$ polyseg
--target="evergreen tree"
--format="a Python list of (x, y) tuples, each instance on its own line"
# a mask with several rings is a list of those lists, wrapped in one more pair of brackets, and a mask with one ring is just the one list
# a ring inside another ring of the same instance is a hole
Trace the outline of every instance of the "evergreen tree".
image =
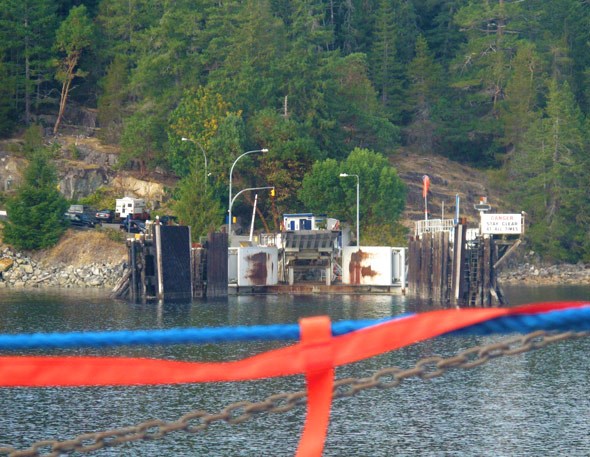
[(335, 34), (335, 48), (340, 50), (345, 55), (356, 53), (368, 53), (370, 48), (371, 35), (375, 18), (375, 11), (378, 6), (376, 2), (364, 0), (348, 0), (340, 2), (330, 2), (329, 12), (333, 29)]
[(93, 25), (88, 16), (86, 8), (83, 4), (79, 6), (72, 8), (68, 16), (61, 24), (57, 32), (55, 46), (56, 50), (62, 53), (62, 57), (59, 61), (56, 75), (56, 79), (62, 84), (59, 110), (53, 131), (55, 135), (58, 130), (65, 112), (67, 102), (72, 82), (77, 77), (85, 77), (87, 73), (78, 68), (78, 63), (84, 50), (92, 46), (94, 30)]
[(461, 32), (458, 26), (454, 21), (454, 17), (458, 10), (467, 4), (467, 0), (414, 0), (419, 30), (421, 30), (436, 58), (448, 62), (454, 57), (457, 50), (465, 40), (465, 36)]
[(529, 43), (521, 42), (516, 54), (511, 63), (512, 73), (505, 90), (505, 97), (500, 106), (500, 113), (504, 128), (504, 142), (510, 149), (520, 144), (527, 130), (534, 122), (537, 116), (536, 109), (538, 82), (541, 70), (541, 64), (533, 46)]
[(333, 108), (330, 104), (334, 99), (335, 84), (331, 79), (332, 74), (327, 70), (331, 62), (339, 57), (339, 53), (334, 50), (334, 30), (325, 20), (325, 5), (320, 0), (298, 0), (293, 2), (292, 15), (288, 21), (289, 27), (285, 29), (286, 43), (286, 50), (278, 63), (279, 98), (277, 102), (281, 103), (283, 115), (297, 121), (305, 133), (315, 139), (318, 151), (324, 151), (334, 157), (339, 157), (345, 154), (346, 149), (342, 139), (342, 133), (333, 114)]
[[(297, 197), (304, 176), (311, 166), (314, 160), (322, 156), (313, 140), (299, 124), (291, 118), (283, 116), (270, 108), (256, 113), (251, 120), (250, 125), (252, 138), (256, 144), (264, 144), (269, 150), (260, 162), (257, 173), (263, 186), (275, 186), (277, 191), (274, 200), (264, 199), (259, 202), (258, 206), (264, 215), (270, 213), (272, 218), (272, 225), (275, 229), (279, 228), (283, 213), (303, 209)], [(261, 220), (265, 221), (266, 225), (270, 225), (262, 215)], [(241, 208), (237, 207), (235, 213), (237, 214)]]
[(433, 148), (436, 127), (432, 118), (432, 109), (438, 98), (438, 88), (441, 82), (442, 72), (440, 65), (436, 64), (424, 37), (420, 35), (416, 42), (416, 51), (415, 56), (408, 66), (408, 75), (411, 85), (409, 89), (409, 104), (412, 114), (412, 120), (407, 129), (408, 143), (415, 146), (419, 151), (427, 153), (432, 152)]
[[(496, 159), (496, 155), (503, 151), (498, 148), (497, 141), (501, 134), (501, 124), (499, 120), (499, 103), (504, 99), (506, 86), (510, 73), (510, 63), (519, 37), (521, 26), (525, 28), (521, 2), (509, 2), (505, 0), (494, 0), (483, 2), (470, 2), (455, 14), (454, 20), (464, 31), (467, 41), (460, 50), (451, 67), (452, 76), (450, 85), (456, 90), (455, 95), (461, 99), (460, 105), (475, 122), (470, 133), (470, 154), (477, 150), (481, 157), (473, 157), (470, 159), (484, 164)], [(461, 130), (459, 124), (450, 125), (450, 130)]]
[(128, 84), (128, 71), (125, 57), (116, 56), (108, 68), (107, 73), (101, 82), (101, 86), (102, 92), (98, 99), (98, 114), (97, 116), (100, 127), (99, 135), (102, 140), (108, 143), (114, 144), (118, 144), (120, 140), (123, 127), (123, 123), (126, 112), (126, 108)]
[(471, 87), (478, 90), (484, 103), (491, 99), (491, 113), (495, 115), (498, 102), (503, 98), (505, 85), (508, 78), (508, 63), (511, 59), (518, 30), (516, 28), (518, 23), (512, 20), (519, 14), (519, 5), (501, 0), (494, 0), (487, 2), (473, 2), (460, 9), (455, 16), (456, 23), (466, 31), (468, 41), (460, 54), (460, 59), (456, 64), (457, 71), (462, 74), (461, 80), (463, 88)]
[[(193, 0), (182, 0), (174, 2), (168, 1), (160, 3), (161, 7), (150, 10), (144, 19), (148, 27), (133, 37), (133, 54), (131, 59), (130, 94), (136, 101), (133, 109), (142, 110), (161, 111), (155, 117), (165, 119), (164, 113), (170, 111), (180, 99), (184, 90), (206, 82), (203, 78), (204, 68), (200, 51), (207, 47), (209, 34), (204, 28), (208, 18), (205, 7), (196, 8)], [(159, 127), (165, 130), (165, 124)], [(206, 0), (201, 4), (208, 4)]]
[(49, 247), (56, 244), (67, 227), (64, 217), (68, 204), (64, 197), (57, 191), (57, 181), (55, 169), (50, 162), (48, 150), (39, 148), (34, 151), (29, 164), (24, 174), (24, 179), (14, 196), (8, 199), (6, 206), (8, 217), (3, 233), (4, 241), (18, 249), (35, 250)]
[(126, 57), (133, 61), (139, 48), (143, 36), (152, 27), (156, 26), (158, 20), (162, 15), (163, 2), (156, 2), (149, 0), (101, 0), (99, 7), (99, 12), (96, 18), (102, 38), (101, 54), (107, 62), (113, 60), (117, 55), (120, 59)]
[(9, 78), (3, 80), (4, 84), (9, 83), (15, 109), (26, 125), (30, 123), (33, 112), (40, 102), (40, 97), (48, 92), (50, 87), (43, 92), (40, 87), (50, 81), (50, 60), (52, 56), (50, 50), (57, 24), (54, 1), (46, 0), (0, 0), (0, 49), (4, 49), (5, 69)]
[[(126, 111), (134, 113), (124, 119), (121, 141), (128, 164), (135, 162), (147, 167), (167, 165), (169, 161), (166, 152), (167, 131), (169, 116), (181, 99), (183, 92), (186, 88), (198, 86), (204, 70), (200, 51), (207, 46), (208, 32), (203, 30), (206, 22), (207, 6), (211, 1), (202, 1), (197, 9), (194, 2), (189, 0), (172, 2), (155, 2), (145, 13), (139, 16), (145, 21), (146, 29), (132, 33), (132, 51), (129, 58), (130, 73), (128, 86), (123, 89), (127, 94), (130, 103), (125, 103)], [(146, 127), (145, 136), (141, 133)]]
[(403, 72), (397, 49), (397, 27), (392, 2), (387, 0), (381, 0), (377, 11), (373, 43), (370, 52), (370, 64), (372, 79), (379, 95), (379, 99), (382, 106), (386, 111), (393, 122), (399, 122), (402, 118), (404, 91), (404, 79)]
[(535, 37), (538, 49), (549, 49), (550, 70), (553, 78), (558, 78), (560, 82), (567, 80), (582, 110), (587, 116), (590, 112), (590, 105), (588, 72), (590, 68), (590, 54), (587, 49), (590, 41), (590, 9), (587, 2), (576, 0), (554, 0), (550, 2), (535, 1), (531, 4), (525, 3), (529, 10), (537, 14), (539, 18)]
[(285, 33), (282, 22), (272, 15), (268, 1), (248, 0), (235, 16), (230, 33), (225, 40), (224, 58), (220, 63), (219, 68), (211, 72), (208, 78), (208, 87), (213, 91), (221, 94), (233, 106), (243, 112), (246, 119), (258, 109), (263, 109), (269, 106), (278, 107), (282, 100), (279, 88), (278, 60), (285, 51), (284, 37)]
[(178, 184), (173, 197), (172, 207), (178, 217), (181, 224), (190, 226), (192, 241), (197, 242), (209, 233), (216, 230), (222, 224), (224, 211), (219, 201), (213, 195), (212, 188), (206, 181), (204, 176), (200, 169), (194, 169), (192, 173), (182, 179)]
[(6, 69), (6, 65), (0, 60), (0, 81), (4, 81), (4, 84), (0, 85), (0, 137), (6, 137), (11, 134), (16, 124), (15, 120), (16, 116), (14, 110), (14, 105), (12, 96), (12, 92), (10, 88), (10, 80)]
[(551, 258), (564, 261), (576, 261), (588, 256), (590, 249), (590, 243), (585, 234), (585, 226), (575, 224), (575, 220), (588, 219), (590, 211), (586, 202), (587, 187), (588, 161), (584, 152), (588, 142), (584, 136), (581, 112), (567, 83), (560, 85), (553, 79), (550, 83), (548, 101), (544, 118), (536, 122), (525, 135), (523, 144), (512, 160), (512, 182), (515, 189), (512, 195), (515, 202), (521, 204), (530, 217), (532, 225), (528, 235), (534, 247)]
[(350, 54), (341, 58), (333, 59), (328, 68), (333, 75), (332, 79), (335, 85), (334, 92), (325, 98), (330, 102), (331, 111), (342, 133), (342, 140), (348, 148), (358, 147), (376, 149), (390, 153), (399, 142), (399, 129), (390, 121), (384, 108), (379, 102), (377, 94), (368, 76), (367, 61), (365, 54)]
[(138, 168), (142, 174), (148, 170), (165, 164), (167, 159), (163, 154), (163, 145), (166, 140), (166, 132), (162, 127), (165, 123), (164, 115), (160, 111), (147, 109), (137, 111), (125, 120), (125, 127), (121, 137), (121, 153), (118, 160), (118, 166), (123, 167)]

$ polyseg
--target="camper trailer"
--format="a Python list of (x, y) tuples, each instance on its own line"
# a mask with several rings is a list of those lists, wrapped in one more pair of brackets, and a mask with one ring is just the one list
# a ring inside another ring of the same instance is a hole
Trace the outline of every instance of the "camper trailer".
[(131, 219), (142, 220), (146, 220), (150, 218), (149, 213), (146, 208), (145, 201), (142, 199), (133, 198), (129, 197), (125, 197), (120, 199), (116, 199), (115, 219), (120, 220), (125, 219), (129, 214)]

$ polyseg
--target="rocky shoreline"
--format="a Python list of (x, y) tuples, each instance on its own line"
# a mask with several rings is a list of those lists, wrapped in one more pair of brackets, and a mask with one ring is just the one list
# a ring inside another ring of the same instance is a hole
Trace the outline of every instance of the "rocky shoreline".
[[(0, 253), (0, 288), (94, 288), (113, 289), (117, 284), (123, 275), (126, 267), (126, 262), (92, 262), (78, 267), (59, 262), (46, 265), (10, 248), (4, 248)], [(531, 262), (526, 262), (521, 264), (501, 269), (498, 273), (498, 280), (501, 284), (552, 285), (567, 284), (574, 285), (590, 285), (590, 264), (566, 264), (542, 265)]]
[(500, 283), (514, 284), (519, 283), (529, 285), (558, 285), (562, 284), (579, 285), (585, 285), (590, 284), (590, 265), (582, 264), (557, 264), (545, 266), (531, 263), (524, 263), (498, 272), (498, 279)]
[(40, 288), (44, 287), (71, 288), (113, 288), (123, 275), (126, 266), (125, 262), (111, 263), (90, 263), (80, 267), (58, 263), (48, 266), (42, 262), (38, 262), (29, 257), (6, 247), (1, 251), (0, 266), (0, 288)]

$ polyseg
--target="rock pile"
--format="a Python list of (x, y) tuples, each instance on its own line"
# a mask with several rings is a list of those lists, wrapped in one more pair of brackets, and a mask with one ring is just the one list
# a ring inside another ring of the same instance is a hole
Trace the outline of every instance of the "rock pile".
[(47, 287), (74, 288), (86, 288), (90, 287), (105, 288), (113, 288), (123, 274), (126, 264), (122, 262), (116, 264), (100, 263), (91, 263), (78, 268), (71, 265), (59, 264), (47, 265), (35, 261), (19, 252), (15, 252), (6, 247), (0, 254), (0, 287), (14, 288)]
[(530, 284), (548, 285), (553, 284), (572, 284), (581, 285), (590, 284), (590, 265), (582, 264), (558, 264), (547, 266), (543, 266), (530, 263), (525, 263), (507, 270), (499, 271), (498, 278), (500, 282), (509, 283), (513, 283), (520, 282)]

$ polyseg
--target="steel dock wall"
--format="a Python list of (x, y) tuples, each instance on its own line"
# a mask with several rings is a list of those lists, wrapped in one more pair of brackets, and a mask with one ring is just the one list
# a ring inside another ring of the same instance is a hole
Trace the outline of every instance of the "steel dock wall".
[(207, 246), (206, 276), (207, 280), (207, 297), (224, 297), (228, 295), (228, 237), (227, 233), (210, 233), (208, 237)]

